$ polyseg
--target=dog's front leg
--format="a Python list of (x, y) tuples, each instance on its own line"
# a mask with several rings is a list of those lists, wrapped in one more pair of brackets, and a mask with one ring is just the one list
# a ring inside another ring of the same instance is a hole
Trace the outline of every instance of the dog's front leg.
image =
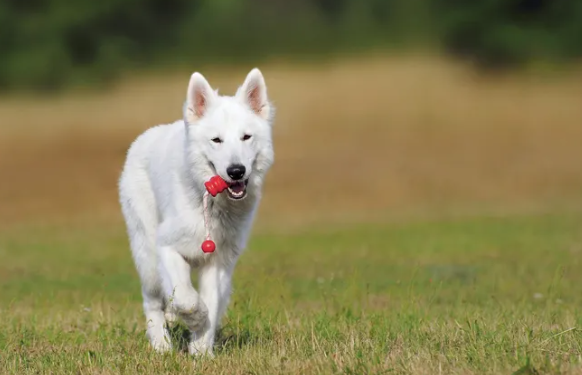
[(208, 309), (208, 319), (209, 323), (207, 329), (193, 336), (189, 348), (190, 353), (197, 354), (207, 353), (212, 355), (212, 350), (214, 343), (215, 335), (230, 298), (232, 281), (232, 276), (234, 265), (234, 260), (226, 260), (217, 257), (211, 262), (206, 265), (200, 270), (199, 283), (201, 297)]
[(191, 267), (180, 254), (171, 247), (167, 246), (159, 247), (160, 271), (162, 277), (164, 290), (165, 290), (170, 309), (176, 313), (184, 322), (188, 327), (191, 332), (204, 330), (208, 324), (208, 311), (203, 301), (192, 285), (191, 278)]

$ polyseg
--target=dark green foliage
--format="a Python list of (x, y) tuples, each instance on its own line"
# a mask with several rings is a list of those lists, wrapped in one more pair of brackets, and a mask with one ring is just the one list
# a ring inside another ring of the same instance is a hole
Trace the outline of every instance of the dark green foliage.
[(70, 82), (72, 78), (97, 81), (110, 78), (131, 63), (151, 61), (156, 51), (164, 48), (177, 38), (177, 23), (183, 22), (184, 13), (192, 9), (192, 2), (185, 0), (74, 0), (5, 0), (0, 3), (0, 85), (5, 88), (19, 85), (44, 89), (52, 89)]
[(0, 7), (0, 89), (27, 88), (50, 90), (77, 83), (90, 84), (105, 83), (114, 78), (122, 71), (137, 67), (147, 67), (186, 62), (191, 66), (209, 62), (256, 61), (272, 55), (319, 55), (335, 51), (365, 48), (394, 41), (407, 32), (402, 21), (403, 11), (409, 8), (394, 0), (195, 0), (3, 0)]
[(198, 66), (202, 63), (243, 61), (254, 62), (269, 56), (320, 56), (328, 53), (361, 50), (373, 47), (392, 47), (438, 40), (447, 52), (473, 59), (486, 65), (507, 66), (525, 63), (533, 59), (562, 60), (578, 57), (582, 54), (582, 2), (572, 0), (248, 0), (2, 0), (0, 5), (0, 89), (28, 88), (50, 90), (73, 84), (102, 84), (110, 81), (129, 69), (181, 63)]
[(562, 61), (582, 56), (582, 2), (575, 0), (479, 0), (475, 1), (455, 0), (433, 0), (433, 13), (439, 12), (441, 16), (439, 21), (442, 44), (449, 53), (476, 61), (480, 65), (488, 67), (498, 67), (519, 66), (535, 60)]

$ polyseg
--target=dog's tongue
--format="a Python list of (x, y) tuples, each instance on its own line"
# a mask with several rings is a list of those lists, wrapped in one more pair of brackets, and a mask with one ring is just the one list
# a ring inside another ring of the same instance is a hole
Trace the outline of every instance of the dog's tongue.
[(245, 187), (243, 182), (235, 182), (229, 185), (230, 190), (236, 193), (240, 193), (240, 192), (244, 191)]

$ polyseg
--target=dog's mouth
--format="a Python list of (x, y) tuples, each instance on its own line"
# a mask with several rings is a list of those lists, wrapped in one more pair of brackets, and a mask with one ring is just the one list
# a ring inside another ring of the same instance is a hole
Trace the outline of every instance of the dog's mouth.
[(234, 200), (239, 200), (245, 198), (247, 194), (247, 189), (248, 179), (247, 179), (243, 181), (237, 181), (230, 183), (228, 188), (227, 189), (228, 197)]

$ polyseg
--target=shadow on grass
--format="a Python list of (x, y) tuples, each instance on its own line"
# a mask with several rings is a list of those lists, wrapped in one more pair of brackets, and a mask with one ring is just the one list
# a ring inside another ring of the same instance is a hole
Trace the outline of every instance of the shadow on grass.
[(218, 331), (215, 346), (215, 350), (216, 354), (221, 354), (230, 352), (234, 350), (257, 345), (266, 341), (270, 341), (270, 337), (263, 332), (259, 331), (251, 333), (250, 329), (244, 328), (240, 329), (240, 328), (235, 331), (230, 326), (226, 326)]
[[(241, 349), (248, 346), (253, 346), (270, 339), (268, 336), (252, 333), (247, 329), (238, 329), (236, 333), (228, 326), (218, 330), (216, 336), (214, 350), (215, 354), (221, 354), (230, 352), (236, 349)], [(184, 324), (178, 323), (168, 327), (173, 346), (177, 352), (188, 352), (188, 344), (190, 337), (190, 332)]]
[(172, 345), (175, 349), (176, 352), (188, 352), (188, 344), (190, 337), (190, 332), (186, 326), (180, 323), (176, 323), (168, 327), (168, 329), (171, 339)]

